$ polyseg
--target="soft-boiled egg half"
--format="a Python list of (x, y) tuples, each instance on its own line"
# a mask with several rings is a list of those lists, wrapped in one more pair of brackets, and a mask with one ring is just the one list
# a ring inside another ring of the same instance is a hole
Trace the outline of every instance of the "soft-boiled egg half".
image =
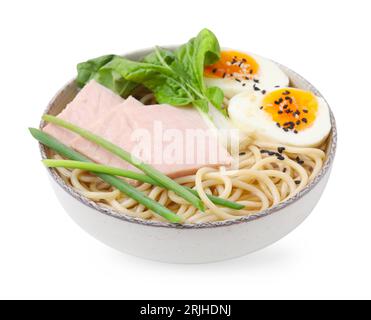
[(205, 67), (204, 72), (204, 76), (205, 82), (208, 87), (216, 86), (222, 89), (226, 97), (230, 98), (239, 93), (247, 91), (252, 92), (259, 92), (263, 94), (277, 87), (287, 87), (289, 84), (289, 80), (285, 73), (274, 63), (269, 60), (256, 55), (241, 52), (232, 50), (221, 51), (221, 57), (219, 61), (212, 65)]
[(330, 112), (327, 104), (325, 100), (316, 96), (311, 92), (294, 88), (281, 88), (269, 92), (264, 95), (255, 93), (245, 92), (235, 96), (230, 100), (228, 111), (231, 119), (238, 128), (260, 140), (267, 139), (280, 143), (294, 146), (307, 147), (318, 146), (326, 139), (331, 129)]

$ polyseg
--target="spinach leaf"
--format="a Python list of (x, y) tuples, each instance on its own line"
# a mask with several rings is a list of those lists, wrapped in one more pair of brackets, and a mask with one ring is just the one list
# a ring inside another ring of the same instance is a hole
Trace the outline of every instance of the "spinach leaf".
[(126, 98), (138, 87), (137, 83), (129, 81), (122, 77), (120, 74), (113, 70), (109, 71), (100, 69), (96, 74), (94, 78), (97, 82), (110, 89), (114, 92), (123, 97)]
[(154, 64), (161, 65), (165, 64), (170, 65), (176, 58), (173, 52), (167, 49), (159, 47), (155, 47), (155, 50), (143, 58), (143, 62)]
[(146, 57), (141, 62), (133, 61), (120, 57), (115, 57), (101, 68), (98, 73), (103, 74), (107, 73), (111, 75), (116, 73), (128, 81), (142, 84), (151, 90), (159, 103), (166, 103), (178, 106), (193, 104), (203, 112), (208, 113), (210, 103), (225, 115), (222, 109), (222, 104), (224, 97), (222, 90), (216, 87), (210, 88), (206, 88), (203, 76), (204, 70), (204, 66), (215, 63), (220, 57), (220, 47), (217, 39), (211, 31), (204, 29), (194, 38), (174, 52), (164, 49), (156, 47), (155, 50)]
[(204, 69), (205, 65), (210, 65), (216, 62), (220, 59), (220, 47), (218, 41), (216, 37), (211, 31), (207, 29), (203, 29), (196, 38), (192, 38), (189, 42), (181, 46), (180, 48), (176, 50), (175, 54), (185, 70), (189, 76), (192, 80), (193, 85), (198, 88), (203, 92), (205, 91), (205, 87), (203, 77)]
[[(211, 103), (218, 109), (221, 110), (223, 109), (224, 93), (219, 87), (211, 87), (206, 89), (206, 95)], [(222, 111), (225, 112), (225, 110)]]
[(125, 98), (131, 94), (134, 89), (139, 85), (135, 82), (131, 82), (123, 78), (120, 74), (113, 70), (107, 71), (109, 70), (102, 71), (101, 68), (118, 56), (115, 55), (106, 55), (100, 57), (89, 60), (78, 64), (77, 69), (78, 72), (76, 81), (79, 87), (83, 87), (86, 83), (93, 79), (94, 79), (101, 84), (110, 89), (114, 92)]
[(167, 64), (167, 63), (161, 60), (164, 58), (163, 53), (157, 53), (157, 59), (154, 55), (144, 60), (153, 62), (152, 63), (132, 61), (125, 58), (117, 57), (115, 58), (101, 69), (100, 72), (117, 72), (125, 79), (134, 82), (142, 84), (151, 90), (159, 103), (166, 103), (178, 106), (185, 105), (192, 103), (193, 97), (191, 93), (184, 85), (181, 80)]
[(77, 67), (77, 72), (78, 72), (76, 81), (79, 87), (83, 87), (86, 83), (93, 79), (100, 68), (112, 60), (115, 56), (116, 55), (105, 55), (100, 57), (92, 59), (89, 60), (78, 64)]

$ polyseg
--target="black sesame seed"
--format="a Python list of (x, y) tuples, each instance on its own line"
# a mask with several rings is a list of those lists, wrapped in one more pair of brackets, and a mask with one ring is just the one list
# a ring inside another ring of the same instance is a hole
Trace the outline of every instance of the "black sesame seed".
[(242, 86), (245, 87), (246, 85), (246, 83), (243, 83)]
[(239, 79), (235, 78), (235, 82), (236, 81), (240, 83), (242, 81)]
[(301, 181), (298, 180), (296, 181), (295, 182), (296, 185), (300, 185)]
[(256, 83), (258, 83), (261, 82), (257, 79), (253, 79), (253, 81)]
[(283, 171), (283, 173), (286, 173), (287, 172), (287, 168), (284, 168)]
[(261, 92), (262, 94), (266, 94), (266, 90), (262, 90)]
[(283, 128), (284, 131), (287, 132), (290, 130), (287, 128)]
[(246, 152), (243, 152), (239, 153), (239, 156), (243, 156), (246, 155)]
[(277, 122), (276, 124), (278, 128), (279, 127), (280, 128), (281, 127), (280, 123)]
[(223, 78), (225, 78), (227, 74), (225, 72), (223, 75)]
[(278, 149), (277, 149), (280, 154), (281, 154), (287, 149), (284, 147), (278, 147)]
[(285, 121), (284, 126), (290, 128), (288, 129), (293, 129), (295, 124), (291, 121), (287, 122), (286, 123)]
[(290, 93), (290, 91), (287, 90), (281, 94), (285, 95), (289, 95)]
[(305, 124), (306, 123), (309, 121), (305, 118), (302, 118), (302, 120)]
[(283, 114), (283, 111), (279, 110), (278, 113), (279, 114)]
[(212, 73), (216, 73), (217, 71), (217, 69), (215, 67), (212, 71)]
[(303, 109), (304, 114), (305, 113), (308, 113), (308, 110), (307, 109)]
[(283, 108), (283, 109), (287, 109), (288, 107), (288, 105), (284, 105)]
[(295, 132), (293, 133), (298, 134), (298, 131), (296, 130), (293, 131)]
[(278, 155), (280, 156), (277, 156), (277, 159), (281, 161), (285, 160), (285, 159), (282, 155)]
[(261, 111), (263, 108), (263, 106), (261, 106), (260, 109)]
[(300, 125), (301, 123), (301, 121), (299, 119), (297, 122), (296, 120), (296, 125)]
[(256, 87), (255, 83), (253, 87), (255, 91), (260, 91), (260, 88)]
[(297, 163), (301, 165), (304, 164), (304, 161), (302, 160), (297, 156), (295, 160)]

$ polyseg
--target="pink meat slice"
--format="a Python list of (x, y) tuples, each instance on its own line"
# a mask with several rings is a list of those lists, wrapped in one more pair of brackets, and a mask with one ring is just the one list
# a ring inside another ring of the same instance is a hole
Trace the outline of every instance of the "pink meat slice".
[[(111, 111), (113, 107), (123, 102), (125, 100), (110, 90), (93, 80), (87, 83), (76, 96), (57, 117), (77, 125), (83, 128), (90, 129), (95, 122)], [(71, 141), (78, 136), (77, 135), (67, 130), (52, 124), (48, 124), (44, 127), (43, 131), (53, 136), (66, 145), (70, 145)]]
[[(125, 101), (120, 104), (116, 105), (111, 108), (111, 112), (107, 113), (101, 119), (94, 122), (94, 124), (88, 130), (104, 138), (109, 141), (121, 146), (126, 150), (130, 151), (133, 147), (134, 142), (131, 142), (130, 136), (133, 129), (129, 120), (125, 115), (125, 110), (128, 108), (139, 108), (144, 105), (133, 97), (128, 97)], [(129, 164), (118, 157), (95, 144), (77, 135), (70, 143), (71, 147), (87, 156), (94, 161), (98, 163), (121, 168), (127, 168)]]
[[(228, 152), (219, 142), (215, 133), (211, 131), (198, 111), (191, 107), (176, 107), (168, 105), (156, 105), (146, 106), (139, 103), (134, 98), (130, 98), (101, 119), (96, 122), (91, 131), (126, 150), (170, 177), (174, 178), (194, 173), (200, 168), (206, 166), (218, 167), (223, 165), (227, 166), (231, 164), (232, 158)], [(72, 142), (72, 147), (98, 163), (138, 171), (133, 166), (83, 138), (79, 137)]]

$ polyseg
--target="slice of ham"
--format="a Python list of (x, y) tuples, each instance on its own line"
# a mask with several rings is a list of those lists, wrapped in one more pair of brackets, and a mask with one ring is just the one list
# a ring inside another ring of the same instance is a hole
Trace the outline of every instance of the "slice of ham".
[[(195, 173), (199, 168), (206, 166), (218, 167), (231, 165), (232, 159), (228, 152), (219, 142), (215, 133), (211, 132), (205, 121), (197, 110), (191, 107), (175, 107), (168, 105), (158, 105), (146, 106), (131, 96), (125, 100), (97, 82), (93, 80), (86, 85), (58, 116), (58, 117), (90, 131), (110, 141), (143, 160), (165, 174), (173, 178)], [(136, 170), (136, 168), (114, 155), (100, 147), (63, 128), (48, 123), (43, 130), (56, 138), (63, 143), (84, 154), (95, 162), (125, 169)]]
[[(110, 90), (96, 82), (95, 80), (91, 80), (76, 96), (73, 101), (69, 103), (66, 107), (58, 116), (58, 117), (86, 129), (90, 129), (97, 120), (105, 116), (108, 112), (112, 111), (113, 107), (123, 102), (125, 100)], [(77, 137), (77, 135), (65, 129), (52, 124), (47, 124), (43, 130), (65, 144), (69, 146), (73, 139)]]
[[(200, 168), (206, 166), (216, 167), (231, 165), (232, 158), (226, 149), (218, 142), (217, 135), (211, 131), (198, 111), (191, 107), (176, 107), (168, 105), (158, 105), (144, 106), (133, 98), (128, 98), (125, 102), (117, 106), (110, 112), (96, 122), (90, 129), (94, 133), (108, 140), (138, 157), (170, 177), (174, 178), (194, 173)], [(112, 154), (79, 136), (70, 143), (72, 147), (98, 163), (125, 169), (136, 170), (136, 168)]]
[[(131, 133), (133, 130), (130, 120), (126, 116), (126, 108), (138, 108), (143, 107), (142, 103), (132, 97), (128, 97), (125, 101), (110, 108), (111, 111), (107, 113), (99, 120), (95, 121), (93, 125), (86, 129), (100, 136), (113, 143), (118, 145), (128, 151), (132, 150), (134, 144), (131, 140)], [(126, 169), (129, 165), (124, 161), (116, 156), (95, 144), (79, 136), (77, 136), (70, 141), (71, 147), (82, 153), (91, 159), (98, 163)]]

